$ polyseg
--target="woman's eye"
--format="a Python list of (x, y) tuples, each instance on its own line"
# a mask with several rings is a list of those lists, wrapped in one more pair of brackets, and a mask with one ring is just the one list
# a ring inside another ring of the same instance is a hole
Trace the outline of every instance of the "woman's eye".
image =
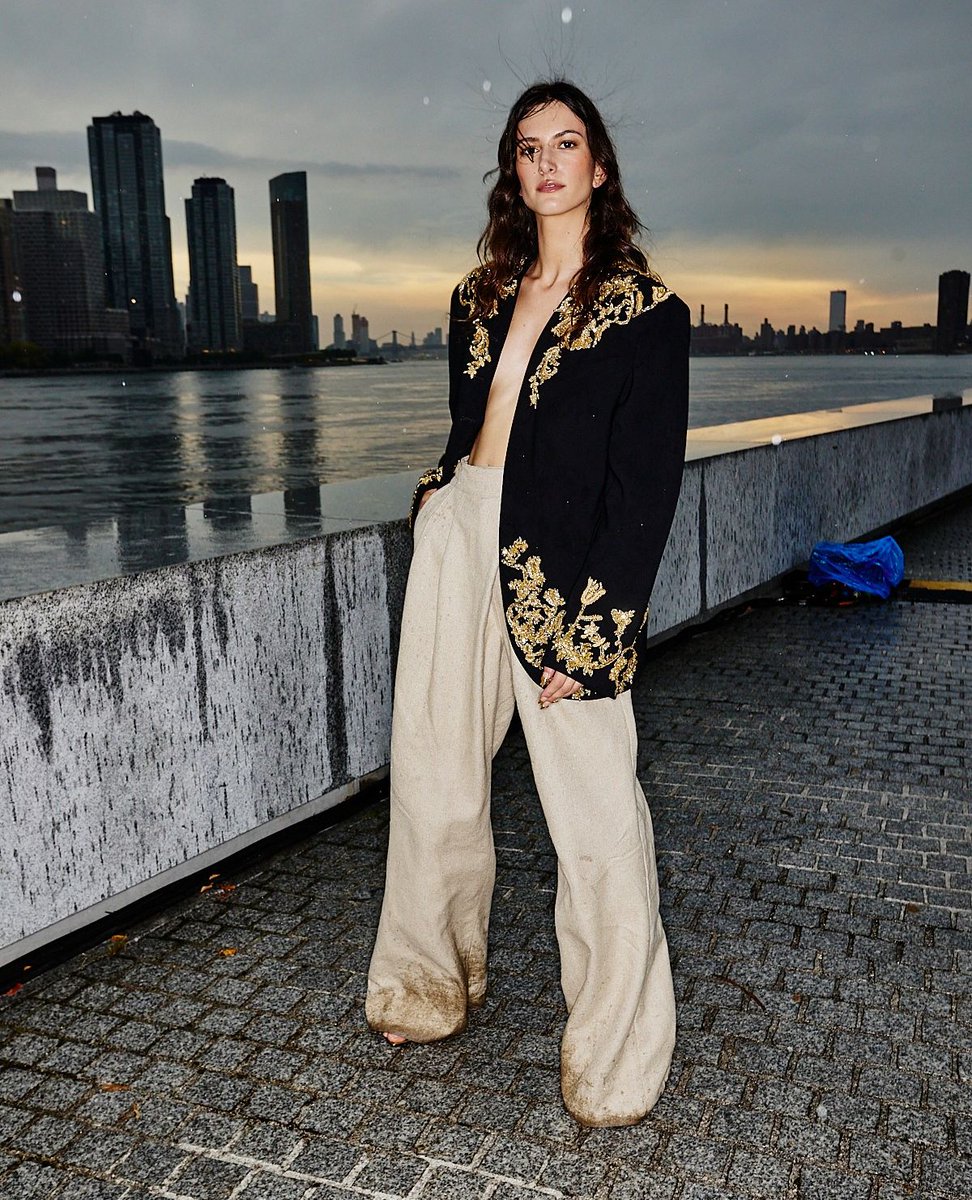
[(565, 139), (559, 144), (563, 148), (573, 148), (577, 145), (573, 140)]
[(521, 146), (519, 149), (520, 157), (528, 159), (532, 161), (536, 151), (536, 147), (530, 146)]

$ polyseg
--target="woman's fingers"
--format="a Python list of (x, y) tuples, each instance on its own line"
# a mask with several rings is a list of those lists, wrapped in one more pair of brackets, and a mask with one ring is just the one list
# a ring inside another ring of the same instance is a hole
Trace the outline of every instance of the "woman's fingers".
[(580, 689), (581, 685), (576, 681), (559, 671), (552, 671), (547, 667), (542, 676), (542, 689), (538, 698), (538, 702), (542, 708), (568, 697)]

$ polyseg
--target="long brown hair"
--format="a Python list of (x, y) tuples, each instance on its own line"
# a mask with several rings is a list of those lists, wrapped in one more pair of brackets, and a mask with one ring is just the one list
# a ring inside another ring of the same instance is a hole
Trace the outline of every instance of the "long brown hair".
[(583, 264), (571, 288), (576, 322), (589, 312), (604, 280), (620, 268), (651, 274), (645, 255), (633, 240), (644, 228), (624, 195), (615, 148), (601, 115), (591, 98), (565, 79), (547, 79), (531, 85), (514, 101), (498, 146), (498, 168), (488, 174), (498, 174), (488, 198), (488, 221), (476, 248), (484, 266), (475, 279), (473, 316), (484, 317), (491, 313), (505, 284), (534, 260), (538, 252), (536, 217), (523, 201), (516, 169), (519, 122), (551, 103), (559, 101), (583, 122), (592, 157), (605, 173), (605, 181), (592, 193), (583, 247)]

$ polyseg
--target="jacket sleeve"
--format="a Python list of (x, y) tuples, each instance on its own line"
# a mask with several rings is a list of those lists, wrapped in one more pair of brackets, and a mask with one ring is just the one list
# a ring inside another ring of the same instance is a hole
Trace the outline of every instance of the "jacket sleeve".
[[(454, 405), (459, 392), (459, 381), (468, 361), (470, 340), (470, 323), (463, 315), (460, 291), (462, 282), (454, 290), (451, 298), (448, 337), (449, 397), (451, 415), (455, 418)], [(409, 524), (412, 528), (422, 498), (426, 491), (437, 488), (442, 483), (446, 453), (444, 452), (437, 465), (428, 469), (422, 473), (413, 492), (409, 514)]]
[(637, 664), (636, 642), (647, 621), (650, 595), (673, 520), (683, 475), (688, 415), (688, 353), (690, 333), (689, 309), (673, 294), (636, 319), (634, 357), (630, 384), (616, 408), (609, 439), (608, 458), (601, 512), (583, 564), (543, 661), (543, 665), (563, 672), (583, 685), (578, 700), (619, 695), (630, 686)]

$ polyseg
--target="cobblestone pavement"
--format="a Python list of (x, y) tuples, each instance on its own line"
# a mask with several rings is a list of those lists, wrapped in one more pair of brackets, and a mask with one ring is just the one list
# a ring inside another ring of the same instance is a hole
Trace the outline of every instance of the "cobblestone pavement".
[[(560, 1106), (557, 1061), (563, 1013), (552, 924), (554, 868), (520, 736), (512, 734), (496, 763), (495, 818), (499, 868), (492, 933), (490, 996), (465, 1035), (436, 1046), (390, 1049), (363, 1026), (363, 982), (380, 900), (387, 809), (376, 806), (246, 870), (231, 891), (212, 888), (140, 925), (116, 955), (107, 944), (36, 978), (0, 1005), (0, 1198), (222, 1200), (291, 1200), (342, 1196), (452, 1198), (596, 1197), (600, 1200), (722, 1200), (725, 1196), (819, 1200), (972, 1199), (972, 800), (968, 772), (972, 703), (972, 606), (897, 602), (842, 609), (759, 607), (658, 651), (637, 686), (642, 776), (652, 807), (679, 1004), (679, 1039), (669, 1087), (651, 1116), (634, 1129), (587, 1131), (575, 1125)], [(902, 538), (926, 575), (943, 562), (969, 562), (972, 506)]]

